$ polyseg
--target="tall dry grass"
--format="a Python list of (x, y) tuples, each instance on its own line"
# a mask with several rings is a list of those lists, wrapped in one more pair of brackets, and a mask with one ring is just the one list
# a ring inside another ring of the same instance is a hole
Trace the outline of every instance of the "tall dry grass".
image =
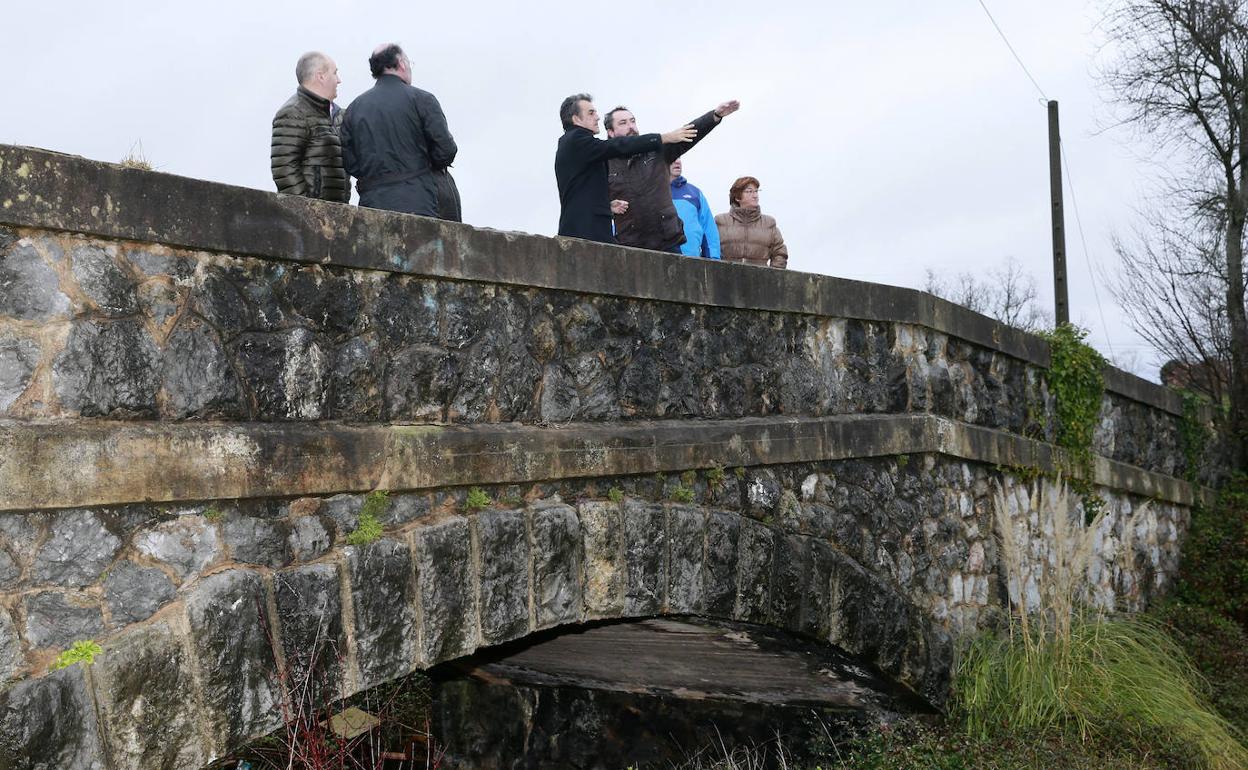
[[(1105, 512), (1085, 526), (1066, 485), (1059, 480), (1055, 483), (1040, 482), (1032, 492), (1029, 509), (1038, 513), (1035, 525), (1028, 521), (1028, 511), (1013, 516), (1004, 491), (996, 490), (994, 515), (1000, 543), (1000, 560), (1009, 584), (1010, 624), (1005, 635), (979, 637), (961, 656), (955, 681), (955, 701), (971, 734), (981, 738), (1004, 732), (1073, 732), (1086, 740), (1125, 735), (1145, 746), (1172, 748), (1177, 743), (1193, 750), (1193, 766), (1222, 770), (1248, 769), (1248, 751), (1234, 728), (1211, 708), (1203, 697), (1200, 677), (1182, 650), (1160, 626), (1139, 617), (1113, 616), (1093, 607), (1088, 575)], [(1126, 521), (1116, 555), (1120, 564), (1131, 565), (1134, 555), (1133, 535), (1149, 511), (1144, 504)], [(1035, 545), (1047, 541), (1048, 549)]]

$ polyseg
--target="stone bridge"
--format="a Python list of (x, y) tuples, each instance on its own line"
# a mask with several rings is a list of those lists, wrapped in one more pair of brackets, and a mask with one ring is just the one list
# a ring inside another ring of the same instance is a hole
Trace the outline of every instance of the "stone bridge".
[[(319, 684), (343, 695), (540, 630), (606, 619), (695, 614), (776, 626), (844, 648), (938, 705), (943, 699), (958, 637), (999, 620), (1007, 594), (993, 534), (991, 491), (1000, 484), (1042, 561), (1044, 522), (1031, 510), (1023, 479), (1060, 468), (1044, 341), (918, 291), (437, 222), (129, 169), (30, 148), (0, 148), (0, 768), (196, 768), (276, 726), (291, 677), (308, 668), (310, 651), (329, 649)], [(1176, 394), (1110, 368), (1096, 439), (1095, 482), (1108, 510), (1092, 575), (1099, 603), (1138, 608), (1173, 575), (1193, 496), (1180, 447), (1182, 406)], [(58, 653), (82, 639), (104, 648), (93, 664), (49, 670)]]

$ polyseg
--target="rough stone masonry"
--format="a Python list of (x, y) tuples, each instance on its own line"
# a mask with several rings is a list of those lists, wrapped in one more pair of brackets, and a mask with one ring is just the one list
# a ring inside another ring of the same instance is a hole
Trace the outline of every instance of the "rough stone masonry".
[[(0, 144), (0, 768), (197, 768), (279, 723), (290, 678), (306, 677), (323, 695), (351, 693), (480, 648), (592, 619), (694, 614), (776, 626), (843, 648), (939, 704), (959, 636), (997, 622), (1009, 597), (1026, 603), (1051, 546), (1021, 478), (1060, 470), (1044, 341), (916, 291), (491, 230), (262, 193)], [(1111, 368), (1094, 443), (1096, 488), (1108, 505), (1090, 578), (1098, 605), (1137, 610), (1169, 582), (1197, 488), (1187, 483), (1177, 395)], [(1012, 583), (1002, 575), (990, 506), (998, 489), (1028, 541), (1027, 575)], [(350, 545), (369, 491), (387, 490), (377, 541)], [(60, 650), (88, 638), (104, 647), (93, 665), (48, 670)], [(485, 507), (467, 505), (471, 486), (489, 493)]]

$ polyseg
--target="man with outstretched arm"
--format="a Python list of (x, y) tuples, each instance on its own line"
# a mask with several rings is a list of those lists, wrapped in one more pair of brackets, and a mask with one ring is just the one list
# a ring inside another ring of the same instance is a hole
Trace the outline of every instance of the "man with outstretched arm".
[(696, 136), (696, 130), (688, 124), (667, 133), (617, 137), (606, 140), (596, 138), (599, 128), (599, 117), (590, 95), (581, 93), (567, 97), (560, 106), (560, 119), (565, 132), (558, 142), (555, 163), (555, 171), (561, 206), (559, 235), (615, 244), (612, 226), (612, 205), (608, 196), (607, 159), (655, 151), (663, 146), (691, 142)]
[[(608, 166), (608, 190), (614, 206), (622, 211), (615, 216), (616, 237), (619, 244), (679, 254), (686, 238), (683, 226), (674, 206), (669, 183), (669, 166), (702, 139), (726, 117), (740, 109), (738, 100), (729, 100), (690, 122), (697, 134), (690, 142), (664, 146), (645, 153), (611, 159)], [(621, 106), (607, 112), (605, 119), (608, 138), (635, 137), (639, 135), (636, 118), (631, 111)]]

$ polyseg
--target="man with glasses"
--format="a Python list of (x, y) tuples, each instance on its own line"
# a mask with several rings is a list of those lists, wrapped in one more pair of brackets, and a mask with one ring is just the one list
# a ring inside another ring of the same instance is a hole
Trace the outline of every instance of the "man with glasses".
[(398, 45), (392, 43), (379, 46), (369, 59), (370, 70), (376, 81), (373, 88), (360, 95), (348, 106), (342, 126), (343, 153), (346, 170), (357, 179), (361, 206), (435, 217), (439, 210), (438, 178), (455, 160), (457, 148), (438, 100), (429, 92), (411, 86), (412, 73), (410, 60)]

